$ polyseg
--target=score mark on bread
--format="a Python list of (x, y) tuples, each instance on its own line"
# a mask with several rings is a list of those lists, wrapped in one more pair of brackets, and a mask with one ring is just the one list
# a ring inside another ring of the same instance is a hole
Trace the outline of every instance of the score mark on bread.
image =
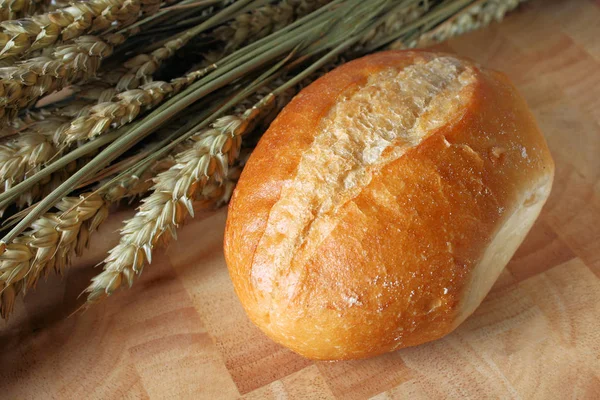
[(336, 105), (322, 118), (314, 141), (302, 154), (295, 177), (283, 186), (278, 200), (271, 209), (264, 234), (255, 253), (252, 273), (253, 283), (262, 290), (269, 291), (273, 289), (273, 281), (277, 275), (299, 272), (336, 225), (336, 217), (339, 207), (356, 197), (381, 167), (398, 158), (410, 148), (417, 146), (433, 129), (458, 117), (468, 95), (468, 83), (473, 81), (473, 74), (451, 57), (441, 57), (428, 61), (422, 60), (399, 71), (394, 68), (388, 68), (369, 76), (366, 84), (339, 99)]
[(435, 339), (451, 331), (475, 310), (530, 228), (549, 193), (554, 168), (543, 138), (523, 101), (505, 77), (450, 55), (421, 52), (386, 52), (365, 57), (338, 68), (303, 90), (283, 111), (263, 137), (244, 170), (230, 206), (225, 239), (225, 254), (236, 291), (251, 319), (273, 339), (306, 356), (317, 359), (362, 358)]

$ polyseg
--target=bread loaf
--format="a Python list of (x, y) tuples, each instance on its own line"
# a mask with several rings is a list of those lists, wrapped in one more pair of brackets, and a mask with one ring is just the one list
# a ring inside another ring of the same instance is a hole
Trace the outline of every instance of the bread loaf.
[(434, 340), (451, 332), (479, 305), (535, 221), (551, 189), (554, 167), (546, 144), (526, 104), (506, 76), (451, 55), (419, 51), (377, 53), (343, 65), (306, 87), (277, 117), (254, 150), (242, 174), (230, 204), (225, 236), (225, 255), (235, 290), (250, 319), (275, 341), (308, 358), (328, 360), (363, 358)]

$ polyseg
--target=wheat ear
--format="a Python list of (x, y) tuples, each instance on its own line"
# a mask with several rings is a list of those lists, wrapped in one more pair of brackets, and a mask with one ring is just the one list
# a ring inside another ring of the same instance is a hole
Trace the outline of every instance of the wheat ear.
[(25, 133), (19, 135), (15, 138), (10, 138), (0, 145), (0, 183), (3, 187), (0, 190), (4, 191), (10, 188), (16, 183), (23, 181), (27, 176), (39, 170), (39, 166), (49, 160), (56, 152), (50, 138), (42, 134), (34, 133)]
[(302, 17), (331, 2), (331, 0), (284, 0), (275, 4), (268, 4), (257, 8), (247, 13), (238, 15), (229, 23), (215, 29), (213, 34), (215, 38), (225, 43), (225, 52), (239, 48), (250, 41), (254, 41), (264, 37), (288, 25), (298, 18)]
[[(20, 109), (29, 107), (42, 96), (55, 90), (61, 89), (69, 84), (89, 79), (95, 75), (102, 59), (111, 55), (114, 46), (94, 36), (83, 36), (76, 39), (72, 43), (56, 47), (50, 56), (35, 57), (19, 63), (14, 66), (0, 68), (0, 76), (3, 88), (0, 88), (0, 92), (4, 91), (5, 95), (0, 101), (0, 115), (4, 114), (5, 121), (14, 118)], [(113, 35), (116, 42), (123, 39), (120, 35)]]
[(53, 268), (57, 273), (69, 266), (74, 256), (80, 255), (87, 246), (91, 235), (105, 221), (109, 214), (110, 205), (123, 199), (137, 196), (149, 189), (151, 185), (151, 179), (154, 175), (171, 167), (174, 163), (173, 157), (168, 156), (156, 162), (140, 176), (128, 176), (116, 182), (99, 193), (87, 193), (77, 197), (65, 197), (55, 206), (59, 212), (46, 213), (31, 225), (30, 229), (18, 237), (15, 242), (7, 245), (7, 251), (0, 256), (0, 289), (3, 294), (0, 298), (0, 315), (5, 319), (11, 313), (15, 297), (20, 293), (34, 287), (39, 279), (46, 276)]
[(46, 8), (50, 1), (46, 0), (38, 1), (40, 0), (0, 0), (0, 22), (3, 21), (13, 20), (35, 15), (38, 12)]
[[(41, 122), (35, 123), (29, 128), (17, 135), (5, 138), (0, 141), (0, 192), (6, 191), (14, 185), (21, 182), (41, 169), (43, 165), (49, 161), (59, 153), (59, 149), (52, 143), (52, 132), (64, 123), (65, 118), (53, 117)], [(29, 194), (25, 193), (22, 195), (26, 196)]]
[(128, 220), (122, 229), (120, 243), (109, 252), (102, 272), (94, 278), (87, 290), (89, 303), (95, 302), (117, 290), (124, 283), (132, 285), (135, 275), (140, 273), (145, 263), (150, 262), (153, 248), (161, 242), (166, 242), (175, 235), (176, 228), (182, 223), (188, 214), (193, 215), (193, 201), (197, 199), (222, 199), (227, 188), (222, 184), (226, 179), (229, 167), (238, 157), (241, 144), (241, 136), (249, 132), (260, 117), (268, 114), (274, 104), (274, 96), (268, 95), (255, 105), (241, 114), (222, 117), (188, 141), (187, 148), (175, 156), (175, 165), (155, 178), (152, 193), (143, 199), (138, 211), (132, 219)]
[(481, 28), (488, 25), (493, 21), (500, 21), (504, 18), (505, 14), (514, 9), (525, 0), (479, 0), (461, 12), (456, 14), (434, 29), (420, 36), (419, 39), (409, 44), (412, 47), (424, 47), (447, 40), (452, 37)]
[(80, 111), (78, 116), (70, 122), (63, 125), (56, 130), (54, 137), (54, 143), (61, 145), (69, 145), (78, 140), (89, 139), (105, 132), (112, 127), (120, 127), (132, 121), (142, 112), (153, 108), (160, 104), (165, 97), (174, 95), (200, 78), (215, 67), (209, 67), (189, 73), (182, 77), (176, 78), (168, 82), (158, 81), (149, 83), (137, 89), (129, 90), (116, 95), (112, 101), (108, 101), (87, 107)]
[(70, 6), (47, 13), (18, 20), (3, 21), (0, 25), (0, 59), (22, 55), (25, 53), (49, 47), (58, 41), (66, 41), (77, 38), (85, 34), (105, 31), (109, 28), (124, 27), (136, 21), (145, 5), (154, 11), (156, 7), (156, 0), (90, 0), (73, 2)]

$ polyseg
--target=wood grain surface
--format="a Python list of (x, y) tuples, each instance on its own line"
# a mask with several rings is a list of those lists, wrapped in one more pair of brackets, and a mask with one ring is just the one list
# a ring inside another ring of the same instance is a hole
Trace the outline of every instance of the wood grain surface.
[(183, 229), (178, 242), (159, 254), (131, 289), (119, 293), (91, 310), (71, 315), (83, 301), (78, 296), (96, 271), (93, 267), (118, 237), (113, 233), (130, 211), (116, 213), (93, 242), (93, 250), (62, 278), (52, 276), (16, 306), (16, 312), (8, 323), (0, 322), (0, 398), (17, 399), (149, 398), (264, 399), (398, 399), (443, 398), (600, 399), (600, 1), (532, 1), (501, 23), (451, 41), (440, 48), (470, 57), (483, 64), (507, 72), (528, 100), (547, 138), (557, 165), (553, 194), (535, 226), (480, 308), (456, 331), (442, 340), (363, 361), (329, 363), (308, 361), (273, 343), (248, 321), (234, 294), (221, 251), (225, 211), (202, 215)]

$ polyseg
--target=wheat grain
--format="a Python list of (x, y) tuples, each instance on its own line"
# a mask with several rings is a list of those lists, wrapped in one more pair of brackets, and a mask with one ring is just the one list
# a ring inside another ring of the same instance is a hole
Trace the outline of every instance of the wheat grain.
[(22, 241), (16, 241), (8, 245), (5, 254), (7, 255), (2, 257), (2, 262), (0, 265), (0, 281), (4, 283), (6, 286), (10, 286), (14, 282), (23, 279), (29, 270), (29, 262), (32, 258), (32, 254), (30, 251), (28, 246)]
[(0, 0), (0, 22), (2, 21), (13, 20), (34, 15), (39, 11), (45, 9), (50, 2), (47, 0), (38, 1), (40, 0)]
[(43, 2), (39, 5), (38, 9), (39, 11), (32, 15), (41, 14), (53, 12), (64, 8), (70, 6), (70, 0), (43, 0)]
[(109, 28), (123, 27), (135, 22), (140, 15), (140, 10), (145, 10), (146, 14), (156, 10), (156, 0), (90, 0), (73, 2), (70, 6), (44, 14), (18, 20), (4, 21), (0, 23), (0, 59), (13, 56), (19, 56), (25, 53), (49, 47), (58, 41), (67, 41), (80, 37), (87, 33), (102, 32)]

